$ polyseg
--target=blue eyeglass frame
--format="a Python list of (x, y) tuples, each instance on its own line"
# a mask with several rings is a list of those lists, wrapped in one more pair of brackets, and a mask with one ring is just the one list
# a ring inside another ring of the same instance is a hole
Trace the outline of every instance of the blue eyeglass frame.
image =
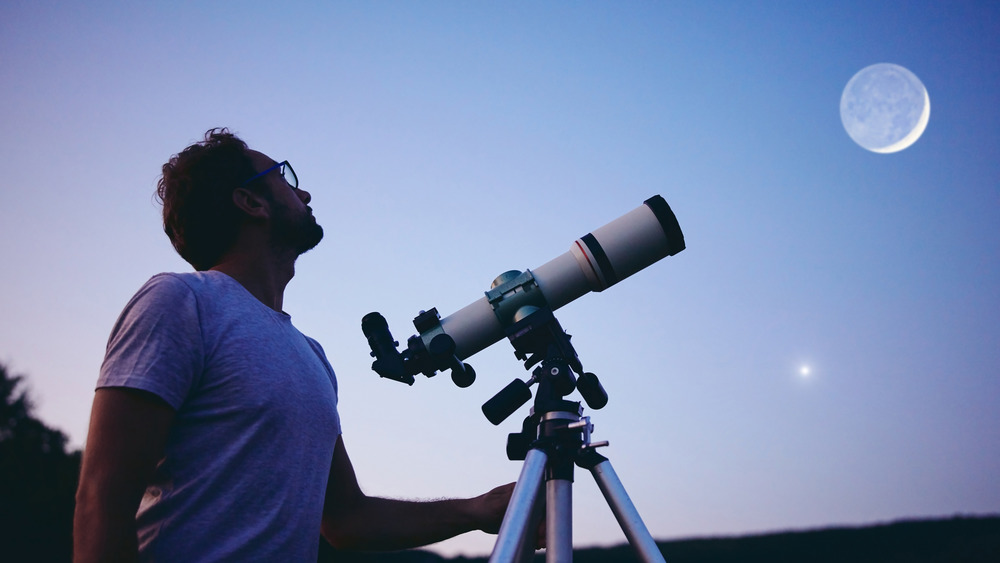
[(287, 160), (276, 164), (273, 166), (261, 172), (244, 182), (240, 187), (245, 187), (252, 182), (262, 177), (276, 169), (280, 169), (283, 179), (294, 189), (298, 189), (298, 183), (297, 176)]

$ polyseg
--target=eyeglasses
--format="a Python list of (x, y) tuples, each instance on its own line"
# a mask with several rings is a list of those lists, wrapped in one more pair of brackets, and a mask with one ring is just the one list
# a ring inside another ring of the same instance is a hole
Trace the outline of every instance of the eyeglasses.
[(297, 176), (287, 160), (275, 165), (261, 172), (244, 182), (240, 187), (244, 187), (252, 182), (262, 177), (276, 169), (280, 169), (280, 172), (283, 178), (292, 189), (297, 189), (298, 185)]

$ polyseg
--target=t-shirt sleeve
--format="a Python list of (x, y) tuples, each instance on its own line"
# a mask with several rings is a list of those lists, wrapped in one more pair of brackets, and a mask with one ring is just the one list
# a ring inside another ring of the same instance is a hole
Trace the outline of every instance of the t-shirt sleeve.
[(163, 273), (148, 281), (126, 306), (112, 330), (96, 388), (124, 387), (148, 391), (160, 397), (175, 409), (179, 408), (193, 387), (197, 385), (204, 363), (204, 348), (196, 296), (190, 287), (180, 278)]

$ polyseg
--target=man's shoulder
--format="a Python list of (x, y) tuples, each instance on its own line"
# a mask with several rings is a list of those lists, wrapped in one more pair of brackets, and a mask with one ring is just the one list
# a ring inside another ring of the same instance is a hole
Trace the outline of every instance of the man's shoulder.
[(192, 304), (211, 299), (213, 295), (226, 291), (228, 285), (225, 274), (214, 272), (189, 272), (181, 273), (165, 272), (154, 275), (139, 288), (130, 300), (127, 309), (137, 308), (141, 310), (153, 308), (168, 308), (177, 307), (186, 302)]
[(163, 272), (153, 276), (140, 288), (139, 293), (151, 291), (158, 292), (172, 292), (193, 293), (197, 294), (205, 292), (217, 291), (228, 287), (232, 279), (222, 273), (209, 271), (201, 271), (199, 272)]

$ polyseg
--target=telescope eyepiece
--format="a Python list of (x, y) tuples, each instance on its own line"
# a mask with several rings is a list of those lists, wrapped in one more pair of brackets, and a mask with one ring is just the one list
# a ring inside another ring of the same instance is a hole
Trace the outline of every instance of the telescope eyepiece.
[(414, 381), (413, 375), (407, 375), (402, 355), (397, 350), (398, 343), (393, 339), (385, 319), (379, 312), (372, 312), (362, 317), (362, 330), (368, 341), (371, 351), (370, 355), (376, 360), (372, 363), (372, 369), (382, 377), (392, 379), (412, 385)]

